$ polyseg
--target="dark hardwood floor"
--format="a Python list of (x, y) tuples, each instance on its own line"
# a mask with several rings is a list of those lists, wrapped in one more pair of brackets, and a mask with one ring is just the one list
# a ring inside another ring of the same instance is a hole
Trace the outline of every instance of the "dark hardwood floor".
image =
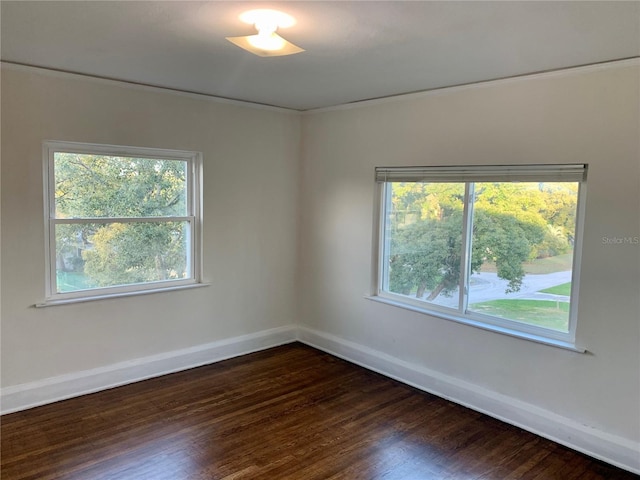
[(636, 479), (640, 478), (509, 425), (415, 389), (303, 345), (296, 343), (206, 366), (20, 412), (2, 417), (1, 480), (35, 479), (126, 480), (285, 479), (435, 479), (467, 480), (542, 479)]

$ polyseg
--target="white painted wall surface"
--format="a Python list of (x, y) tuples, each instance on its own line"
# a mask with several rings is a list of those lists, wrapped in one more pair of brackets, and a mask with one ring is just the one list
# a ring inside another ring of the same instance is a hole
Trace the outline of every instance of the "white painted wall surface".
[[(559, 416), (576, 426), (615, 436), (614, 445), (628, 445), (630, 453), (619, 461), (639, 470), (640, 461), (633, 459), (640, 437), (640, 245), (603, 245), (602, 237), (640, 237), (639, 70), (636, 66), (570, 72), (441, 91), (308, 114), (303, 117), (302, 214), (299, 268), (301, 291), (299, 306), (301, 325), (321, 334), (308, 334), (328, 345), (351, 341), (360, 348), (341, 344), (346, 350), (370, 349), (447, 379), (514, 399)], [(531, 163), (589, 163), (588, 189), (577, 340), (589, 353), (581, 354), (494, 333), (367, 300), (371, 281), (374, 166), (474, 164), (527, 164)]]
[[(215, 102), (202, 97), (174, 94), (107, 82), (57, 75), (48, 75), (2, 67), (2, 158), (2, 386), (7, 387), (98, 368), (140, 358), (177, 351), (292, 324), (295, 320), (295, 254), (297, 238), (297, 187), (300, 129), (300, 116), (286, 112)], [(32, 305), (44, 301), (44, 231), (42, 181), (42, 140), (57, 140), (202, 151), (204, 159), (204, 280), (212, 285), (198, 289), (35, 309)]]

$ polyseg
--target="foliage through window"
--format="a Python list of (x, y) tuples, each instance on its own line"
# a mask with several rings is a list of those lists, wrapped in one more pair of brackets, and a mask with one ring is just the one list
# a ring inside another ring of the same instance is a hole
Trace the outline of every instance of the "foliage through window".
[(198, 251), (200, 154), (192, 152), (56, 142), (45, 142), (46, 181), (48, 277), (47, 296), (49, 300), (105, 295), (124, 292), (144, 291), (199, 282)]
[(376, 177), (381, 186), (381, 210), (377, 296), (467, 323), (571, 343), (575, 341), (577, 252), (579, 248), (579, 217), (586, 167), (582, 165), (543, 165), (539, 166), (475, 167), (377, 168)]

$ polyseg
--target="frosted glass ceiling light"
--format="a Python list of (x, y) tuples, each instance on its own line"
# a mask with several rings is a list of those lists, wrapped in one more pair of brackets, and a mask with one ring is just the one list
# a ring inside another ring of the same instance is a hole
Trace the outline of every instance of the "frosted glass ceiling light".
[(238, 46), (258, 56), (283, 56), (302, 52), (305, 50), (288, 41), (276, 33), (277, 28), (287, 28), (296, 24), (295, 19), (291, 16), (282, 12), (271, 10), (261, 9), (244, 12), (239, 18), (246, 23), (253, 24), (258, 32), (254, 35), (233, 37), (226, 37), (226, 39)]

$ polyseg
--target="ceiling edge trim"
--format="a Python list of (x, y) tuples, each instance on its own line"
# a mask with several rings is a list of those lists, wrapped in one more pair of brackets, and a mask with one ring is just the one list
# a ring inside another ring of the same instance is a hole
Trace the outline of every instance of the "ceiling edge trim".
[(327, 112), (347, 110), (383, 104), (395, 101), (416, 99), (428, 96), (448, 94), (471, 89), (482, 88), (519, 82), (526, 80), (568, 76), (617, 68), (640, 66), (640, 56), (631, 57), (583, 65), (556, 69), (524, 74), (456, 85), (442, 87), (374, 98), (361, 100), (343, 104), (300, 111), (303, 116)]
[(118, 86), (132, 89), (169, 94), (190, 98), (195, 98), (222, 104), (232, 105), (255, 109), (284, 113), (295, 114), (299, 114), (300, 110), (224, 97), (203, 93), (130, 81), (63, 70), (15, 62), (4, 60), (0, 60), (0, 69), (3, 69), (36, 73), (57, 78), (68, 78), (81, 79), (104, 85)]
[(595, 63), (518, 75), (462, 84), (417, 91), (361, 100), (332, 106), (301, 110), (213, 95), (204, 93), (142, 83), (39, 66), (4, 60), (0, 60), (0, 69), (5, 69), (37, 73), (59, 78), (72, 78), (88, 80), (97, 83), (160, 93), (164, 93), (242, 107), (284, 113), (308, 115), (327, 112), (345, 110), (382, 104), (399, 100), (410, 100), (427, 96), (445, 94), (472, 89), (488, 87), (512, 83), (527, 80), (571, 75), (599, 71), (614, 68), (620, 68), (640, 65), (640, 56), (624, 58)]

